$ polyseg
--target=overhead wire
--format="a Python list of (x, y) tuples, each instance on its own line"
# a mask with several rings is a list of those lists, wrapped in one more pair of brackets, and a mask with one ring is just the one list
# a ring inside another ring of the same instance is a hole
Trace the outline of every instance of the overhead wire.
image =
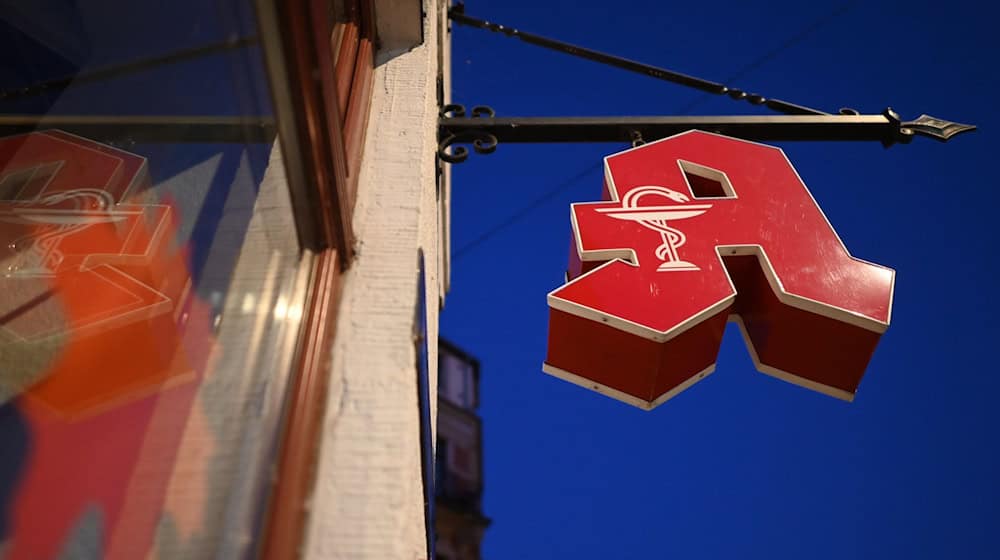
[(559, 183), (515, 212), (504, 220), (496, 224), (452, 253), (452, 261), (456, 260), (465, 254), (487, 241), (494, 236), (524, 218), (533, 210), (556, 198), (561, 193), (573, 186), (581, 179), (602, 165), (603, 161), (598, 160)]
[[(520, 208), (503, 220), (452, 252), (451, 258), (453, 262), (475, 249), (502, 231), (524, 219), (529, 213), (555, 198), (560, 194), (576, 184), (577, 182), (603, 164), (603, 160), (599, 160), (585, 167)], [(804, 26), (796, 33), (775, 47), (755, 59), (743, 67), (726, 80), (727, 83), (734, 81), (759, 68), (785, 51), (799, 43), (838, 17), (850, 11), (854, 6), (854, 2), (847, 2), (825, 15)], [(713, 97), (708, 94), (704, 94), (680, 108), (675, 114), (684, 115)]]
[[(836, 18), (845, 14), (854, 8), (855, 4), (851, 2), (846, 2), (827, 14), (802, 27), (799, 31), (746, 65), (733, 74), (726, 78), (725, 83), (733, 83), (745, 77), (785, 51), (801, 42)], [(712, 98), (710, 95), (702, 95), (680, 108), (677, 114), (684, 115)]]

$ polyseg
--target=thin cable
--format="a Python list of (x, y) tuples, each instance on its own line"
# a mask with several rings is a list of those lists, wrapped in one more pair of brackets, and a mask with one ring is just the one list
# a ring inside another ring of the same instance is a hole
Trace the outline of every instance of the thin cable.
[[(490, 228), (452, 253), (453, 262), (493, 237), (501, 231), (520, 221), (529, 213), (554, 198), (601, 165), (604, 161), (598, 160), (557, 185), (515, 212), (506, 219)], [(803, 27), (799, 32), (739, 70), (728, 79), (727, 83), (734, 81), (759, 68), (786, 50), (794, 46), (838, 17), (853, 8), (854, 4), (849, 2), (842, 5), (832, 12)], [(682, 115), (711, 98), (708, 94), (684, 106), (676, 113)]]
[(452, 261), (456, 261), (462, 256), (488, 240), (501, 231), (523, 219), (527, 214), (551, 200), (564, 191), (573, 186), (581, 179), (603, 165), (603, 160), (598, 160), (557, 185), (515, 212), (503, 221), (495, 225), (481, 234), (452, 253)]
[[(732, 83), (742, 79), (748, 74), (763, 66), (783, 52), (794, 46), (825, 26), (838, 17), (843, 15), (855, 7), (854, 2), (848, 2), (826, 15), (819, 18), (803, 28), (797, 33), (769, 51), (765, 53), (727, 78), (724, 83)], [(702, 95), (680, 109), (677, 114), (684, 116), (713, 97), (709, 95)]]

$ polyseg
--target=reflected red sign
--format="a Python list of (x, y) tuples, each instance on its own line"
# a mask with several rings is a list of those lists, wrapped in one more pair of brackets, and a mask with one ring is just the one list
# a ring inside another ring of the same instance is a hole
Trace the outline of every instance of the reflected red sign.
[(3, 426), (23, 438), (16, 458), (10, 455), (0, 501), (0, 536), (6, 558), (51, 558), (87, 549), (109, 558), (144, 558), (150, 551), (154, 530), (162, 516), (164, 498), (198, 385), (212, 339), (206, 308), (193, 298), (185, 253), (175, 239), (177, 227), (173, 208), (156, 200), (149, 186), (145, 158), (60, 131), (45, 131), (0, 139), (0, 352), (5, 369), (0, 379), (0, 402), (11, 421)]
[[(160, 204), (141, 204), (141, 191), (149, 187), (144, 158), (57, 130), (0, 139), (0, 272), (2, 276), (0, 333), (7, 353), (19, 355), (20, 373), (4, 377), (8, 397), (43, 379), (48, 379), (28, 394), (61, 414), (75, 415), (160, 385), (167, 376), (185, 374), (170, 364), (177, 339), (174, 311), (190, 284), (184, 261), (175, 244), (171, 207)], [(139, 366), (135, 355), (144, 356)], [(16, 379), (22, 386), (11, 386)]]
[(852, 400), (878, 341), (889, 324), (895, 271), (851, 256), (782, 151), (778, 148), (693, 130), (605, 158), (605, 202), (573, 204), (571, 211), (573, 240), (567, 284), (549, 294), (550, 320), (545, 372), (644, 408), (653, 408), (713, 372), (726, 320), (738, 322), (758, 371), (846, 400)]

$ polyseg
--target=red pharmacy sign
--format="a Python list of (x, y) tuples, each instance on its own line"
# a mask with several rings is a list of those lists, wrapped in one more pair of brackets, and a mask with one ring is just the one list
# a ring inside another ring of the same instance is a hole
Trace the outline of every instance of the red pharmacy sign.
[(694, 130), (606, 157), (604, 202), (573, 204), (571, 212), (573, 240), (567, 284), (549, 294), (550, 317), (548, 355), (543, 369), (548, 373), (649, 410), (713, 372), (726, 320), (738, 322), (758, 371), (843, 399), (851, 401), (879, 339), (890, 323), (894, 270), (852, 258), (781, 149)]

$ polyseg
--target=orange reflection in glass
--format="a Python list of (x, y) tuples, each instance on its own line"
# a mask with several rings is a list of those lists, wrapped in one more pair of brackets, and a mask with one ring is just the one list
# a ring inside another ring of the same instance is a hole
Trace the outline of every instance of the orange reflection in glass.
[(12, 520), (6, 558), (52, 558), (72, 545), (83, 519), (96, 525), (104, 557), (134, 558), (147, 555), (194, 396), (212, 344), (209, 309), (192, 295), (186, 255), (176, 241), (177, 221), (174, 208), (152, 198), (144, 158), (59, 131), (44, 131), (0, 140), (0, 360), (9, 365), (0, 375), (0, 402), (13, 400), (29, 424), (30, 450), (10, 508)]

